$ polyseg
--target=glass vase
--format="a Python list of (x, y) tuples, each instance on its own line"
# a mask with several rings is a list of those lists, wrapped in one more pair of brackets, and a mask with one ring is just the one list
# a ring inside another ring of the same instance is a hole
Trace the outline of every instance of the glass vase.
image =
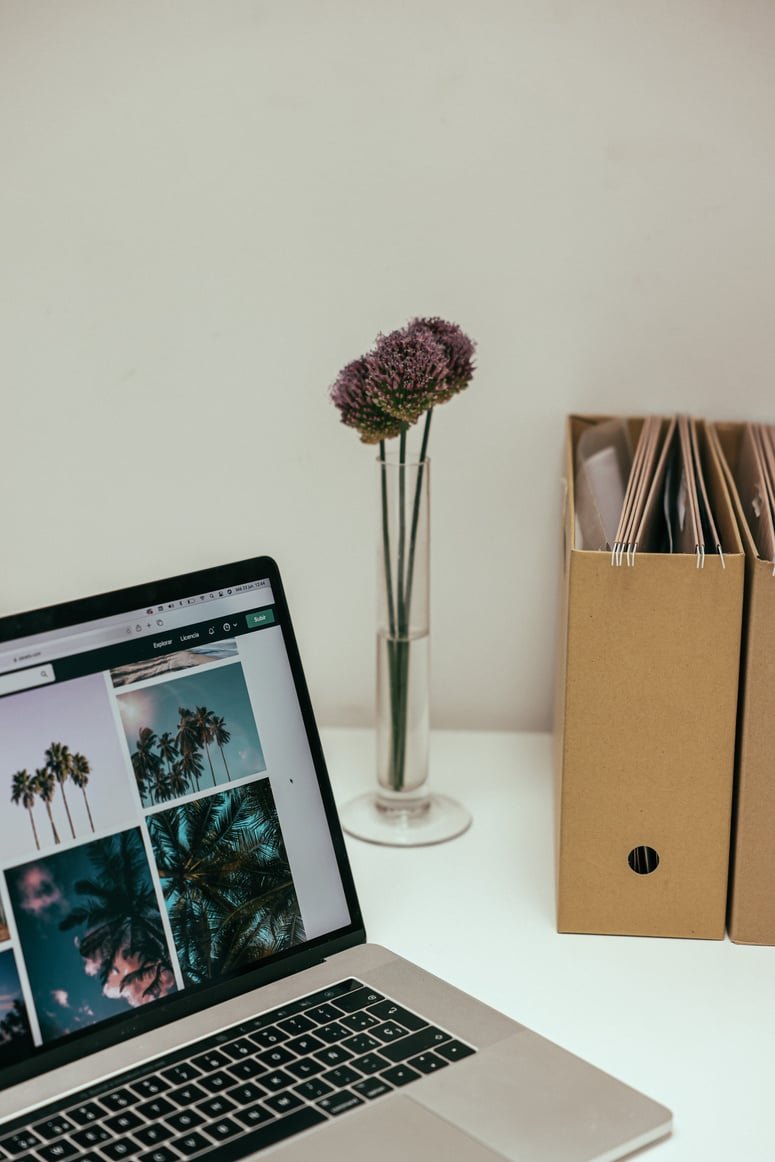
[(351, 834), (378, 844), (409, 846), (441, 842), (462, 833), (470, 824), (470, 815), (460, 804), (429, 789), (430, 693), (430, 628), (429, 605), (430, 547), (430, 460), (403, 460), (394, 454), (377, 459), (377, 501), (378, 521), (377, 554), (378, 606), (376, 645), (376, 789), (348, 803), (341, 814), (344, 828)]

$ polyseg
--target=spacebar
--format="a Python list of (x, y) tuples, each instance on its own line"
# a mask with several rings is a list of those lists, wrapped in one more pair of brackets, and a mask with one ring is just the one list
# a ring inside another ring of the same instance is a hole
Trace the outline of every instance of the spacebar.
[(276, 1120), (259, 1127), (244, 1135), (221, 1141), (205, 1157), (217, 1158), (218, 1162), (234, 1162), (328, 1120), (321, 1112), (310, 1106), (306, 1106)]

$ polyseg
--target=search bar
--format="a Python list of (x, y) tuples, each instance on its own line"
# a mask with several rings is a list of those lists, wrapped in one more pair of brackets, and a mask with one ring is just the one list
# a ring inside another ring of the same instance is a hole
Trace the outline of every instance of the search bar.
[(46, 664), (19, 671), (0, 675), (0, 696), (15, 693), (24, 690), (52, 683), (55, 681), (53, 666)]

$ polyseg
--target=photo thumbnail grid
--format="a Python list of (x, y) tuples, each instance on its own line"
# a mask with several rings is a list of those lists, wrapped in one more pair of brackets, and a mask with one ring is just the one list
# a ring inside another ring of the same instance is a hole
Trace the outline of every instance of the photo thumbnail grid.
[(102, 672), (0, 701), (0, 731), (7, 721), (15, 743), (10, 749), (11, 800), (19, 810), (5, 812), (0, 839), (16, 838), (3, 846), (4, 886), (12, 915), (5, 946), (0, 909), (0, 1065), (25, 1057), (34, 1043), (44, 1044), (187, 987), (210, 982), (304, 940), (304, 927), (256, 724), (235, 641), (167, 656), (163, 665), (122, 667), (119, 674)]

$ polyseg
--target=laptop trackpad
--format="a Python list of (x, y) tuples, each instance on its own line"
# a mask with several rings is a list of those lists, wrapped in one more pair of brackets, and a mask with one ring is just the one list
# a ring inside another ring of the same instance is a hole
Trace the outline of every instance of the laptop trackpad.
[(286, 1156), (294, 1162), (340, 1162), (344, 1159), (367, 1159), (371, 1162), (425, 1162), (441, 1158), (456, 1162), (502, 1162), (502, 1156), (493, 1152), (441, 1118), (397, 1093), (325, 1124), (316, 1131), (291, 1139), (272, 1154), (272, 1158)]
[(510, 1158), (559, 1158), (571, 1160), (621, 1156), (670, 1132), (672, 1117), (670, 1111), (625, 1084), (527, 1029), (411, 1087), (413, 1099), (461, 1126), (497, 1152)]

